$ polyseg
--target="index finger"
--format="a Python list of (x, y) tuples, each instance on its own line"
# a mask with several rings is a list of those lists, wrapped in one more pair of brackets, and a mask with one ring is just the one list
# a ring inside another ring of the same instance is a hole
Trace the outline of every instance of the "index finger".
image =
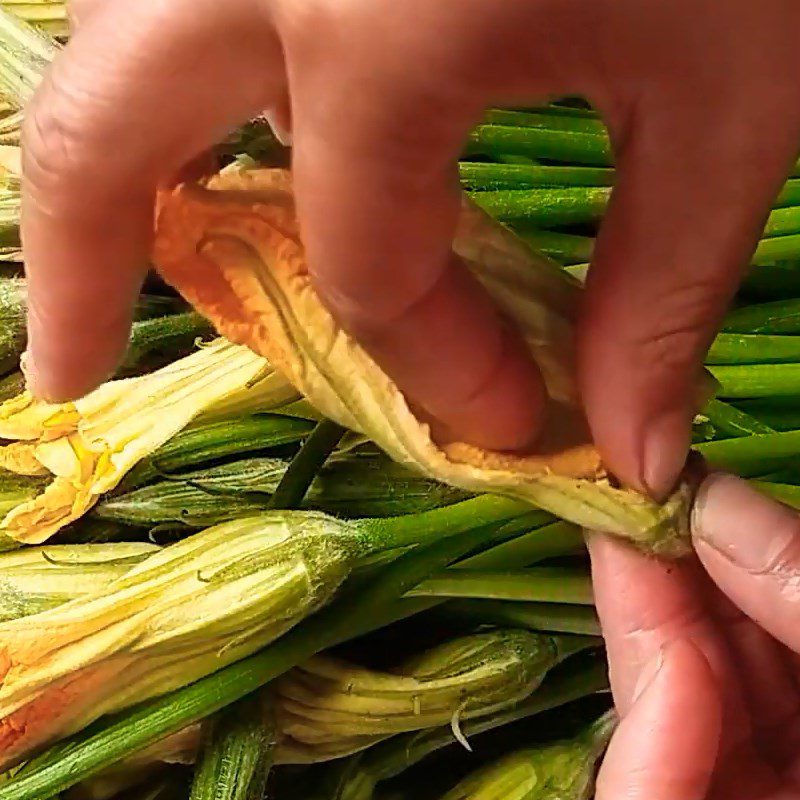
[(26, 112), (23, 134), (23, 168), (22, 233), (29, 284), (29, 361), (31, 385), (36, 393), (54, 401), (79, 396), (109, 376), (126, 348), (133, 303), (146, 268), (152, 227), (153, 196), (158, 183), (223, 136), (240, 121), (258, 113), (284, 91), (283, 61), (272, 26), (259, 0), (237, 0), (223, 4), (208, 0), (141, 1), (132, 5), (124, 0), (110, 0), (87, 15), (66, 50), (58, 57)]

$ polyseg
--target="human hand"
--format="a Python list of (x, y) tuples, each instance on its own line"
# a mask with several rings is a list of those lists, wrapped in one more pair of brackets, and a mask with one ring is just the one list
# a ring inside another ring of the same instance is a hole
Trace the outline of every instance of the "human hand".
[(591, 541), (596, 600), (607, 641), (614, 697), (623, 719), (609, 749), (598, 781), (597, 800), (798, 800), (800, 790), (800, 515), (756, 493), (747, 483), (731, 476), (713, 475), (700, 488), (693, 524), (697, 560), (671, 565), (646, 558), (617, 542), (596, 535)]
[(321, 297), (417, 405), (460, 438), (495, 449), (523, 448), (537, 432), (543, 396), (541, 379), (514, 336), (504, 329), (488, 299), (449, 252), (458, 203), (455, 163), (466, 133), (490, 103), (522, 103), (568, 92), (589, 96), (610, 127), (619, 170), (614, 198), (599, 239), (581, 322), (580, 380), (593, 434), (609, 468), (626, 483), (658, 496), (667, 493), (685, 459), (696, 380), (702, 355), (734, 290), (800, 140), (800, 50), (796, 45), (800, 8), (795, 0), (494, 0), (302, 0), (80, 0), (80, 27), (27, 110), (24, 137), (23, 237), (29, 278), (31, 379), (35, 392), (55, 400), (82, 394), (110, 374), (126, 346), (132, 302), (147, 263), (155, 188), (236, 125), (266, 108), (293, 134), (296, 193), (309, 262)]

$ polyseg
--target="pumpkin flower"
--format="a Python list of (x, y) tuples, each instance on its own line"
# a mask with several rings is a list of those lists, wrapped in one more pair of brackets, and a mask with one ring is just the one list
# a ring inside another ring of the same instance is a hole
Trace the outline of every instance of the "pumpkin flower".
[(0, 522), (1, 545), (7, 549), (22, 544), (39, 544), (90, 509), (101, 495), (113, 489), (134, 465), (203, 414), (214, 415), (232, 409), (264, 410), (279, 405), (296, 395), (265, 359), (246, 348), (220, 339), (153, 373), (139, 377), (110, 381), (76, 402), (53, 404), (35, 400), (29, 391), (0, 404), (0, 438), (11, 442), (0, 448), (0, 467), (16, 474), (51, 478), (43, 490), (8, 510)]
[(270, 360), (321, 413), (344, 426), (366, 435), (396, 460), (445, 483), (472, 492), (494, 492), (527, 501), (585, 527), (605, 530), (633, 541), (643, 549), (667, 555), (680, 555), (688, 549), (688, 509), (692, 489), (684, 480), (664, 505), (618, 485), (606, 471), (591, 438), (576, 386), (574, 317), (580, 298), (580, 284), (465, 199), (452, 249), (476, 276), (511, 323), (517, 326), (544, 378), (549, 397), (546, 430), (534, 453), (518, 454), (491, 452), (463, 443), (440, 444), (433, 440), (429, 427), (416, 417), (400, 390), (353, 338), (343, 331), (319, 299), (311, 282), (295, 213), (290, 175), (285, 170), (228, 168), (202, 186), (188, 183), (161, 194), (157, 216), (154, 260), (162, 276), (171, 283), (229, 339), (247, 345)]
[(330, 600), (365, 549), (362, 535), (344, 523), (314, 512), (273, 512), (216, 526), (153, 553), (100, 590), (40, 613), (0, 623), (0, 770), (14, 765), (41, 746), (82, 729), (101, 716), (188, 685), (263, 648)]

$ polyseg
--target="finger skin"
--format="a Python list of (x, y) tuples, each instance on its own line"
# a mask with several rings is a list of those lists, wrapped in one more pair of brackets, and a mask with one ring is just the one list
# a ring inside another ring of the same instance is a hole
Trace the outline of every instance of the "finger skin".
[(621, 722), (611, 742), (598, 777), (595, 800), (705, 800), (718, 754), (722, 717), (722, 703), (713, 673), (701, 651), (687, 640), (680, 640), (664, 648), (659, 669)]
[(745, 613), (794, 652), (800, 651), (800, 519), (796, 512), (762, 495), (742, 480), (733, 476), (717, 474), (708, 478), (698, 492), (692, 524), (696, 552), (710, 576), (724, 593)]
[(87, 14), (69, 45), (55, 61), (26, 113), (23, 137), (22, 235), (29, 281), (31, 381), (34, 392), (53, 400), (75, 397), (94, 387), (113, 371), (126, 346), (132, 306), (145, 269), (150, 243), (155, 188), (241, 121), (269, 106), (284, 84), (281, 55), (269, 21), (259, 0), (240, 0), (222, 5), (211, 0), (178, 0), (174, 2), (107, 0)]

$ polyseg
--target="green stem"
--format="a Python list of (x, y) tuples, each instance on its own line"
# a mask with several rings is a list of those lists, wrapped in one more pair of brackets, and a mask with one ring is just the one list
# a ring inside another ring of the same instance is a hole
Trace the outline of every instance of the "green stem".
[(258, 414), (200, 425), (182, 431), (131, 470), (119, 487), (118, 492), (122, 493), (139, 487), (158, 477), (162, 473), (178, 470), (223, 457), (264, 450), (284, 444), (297, 442), (307, 437), (314, 428), (316, 423), (295, 417), (276, 414)]
[(146, 359), (154, 353), (167, 351), (171, 356), (176, 357), (178, 349), (191, 347), (198, 338), (207, 336), (213, 332), (213, 328), (207, 320), (196, 312), (181, 313), (135, 322), (132, 327), (131, 336), (127, 355), (119, 371), (122, 376), (138, 369)]
[(733, 438), (761, 434), (770, 434), (776, 432), (773, 428), (747, 413), (731, 405), (717, 399), (712, 399), (703, 410), (703, 415), (707, 417), (714, 429), (717, 438)]
[(351, 638), (354, 626), (359, 633), (381, 626), (397, 612), (394, 603), (412, 587), (429, 575), (468, 552), (486, 538), (486, 531), (481, 529), (445, 539), (401, 557), (364, 591), (356, 595), (344, 594), (338, 601), (305, 621), (264, 650), (171, 694), (139, 705), (133, 710), (101, 720), (74, 737), (53, 747), (0, 789), (0, 800), (40, 800), (65, 790), (119, 761), (247, 696), (292, 667), (319, 652)]
[(568, 264), (585, 262), (591, 260), (594, 244), (594, 238), (558, 232), (530, 229), (524, 226), (514, 226), (515, 233), (533, 248), (550, 256), (560, 262)]
[(800, 180), (796, 179), (790, 179), (784, 186), (775, 201), (774, 207), (779, 207), (800, 205)]
[(214, 718), (206, 723), (205, 740), (195, 770), (191, 789), (190, 800), (262, 800), (266, 789), (267, 778), (273, 762), (273, 755), (276, 739), (275, 725), (267, 701), (258, 693), (225, 709)]
[(763, 239), (759, 242), (751, 262), (755, 266), (781, 261), (795, 259), (800, 257), (800, 235), (779, 236)]
[(780, 398), (766, 398), (741, 401), (738, 405), (742, 410), (777, 431), (788, 431), (800, 429), (800, 397), (782, 397)]
[(317, 425), (288, 466), (268, 503), (270, 509), (289, 509), (299, 507), (303, 500), (311, 484), (331, 454), (336, 448), (345, 432), (345, 428), (329, 420), (325, 420)]
[(730, 399), (787, 396), (800, 394), (800, 363), (790, 363), (786, 364), (766, 364), (710, 366), (709, 370), (720, 384), (719, 396)]
[(514, 566), (529, 566), (545, 559), (585, 552), (585, 546), (582, 530), (577, 526), (563, 521), (559, 521), (538, 528), (462, 561), (454, 565), (454, 569), (474, 569), (489, 570)]
[(534, 567), (529, 569), (501, 571), (450, 569), (421, 583), (409, 592), (408, 596), (415, 597), (477, 598), (526, 602), (563, 603), (581, 605), (593, 605), (594, 601), (590, 576), (582, 569), (555, 567)]
[(611, 190), (606, 187), (572, 187), (562, 188), (474, 192), (470, 194), (471, 199), (496, 219), (506, 222), (511, 221), (546, 227), (591, 222), (601, 218), (607, 205)]
[(508, 533), (522, 532), (551, 521), (553, 517), (545, 512), (531, 511), (528, 504), (495, 495), (486, 494), (447, 506), (420, 513), (387, 518), (378, 518), (358, 520), (353, 523), (362, 529), (370, 552), (400, 548), (419, 544), (479, 527), (513, 522), (513, 527), (509, 528)]
[(596, 636), (602, 635), (600, 625), (595, 609), (589, 606), (549, 603), (504, 601), (500, 600), (465, 599), (448, 601), (437, 613), (447, 618), (472, 622), (476, 624), (491, 624), (510, 627), (520, 627), (530, 630)]
[(800, 233), (800, 207), (794, 206), (790, 206), (773, 210), (769, 216), (762, 235), (762, 238), (766, 239)]
[(800, 362), (800, 336), (782, 335), (758, 335), (735, 333), (720, 333), (712, 344), (706, 357), (706, 363), (712, 365), (749, 364), (794, 362)]
[(570, 115), (550, 114), (537, 111), (522, 111), (499, 109), (493, 109), (486, 113), (485, 124), (530, 128), (558, 130), (569, 132), (594, 134), (598, 136), (607, 137), (607, 131), (602, 121), (596, 118)]
[(586, 167), (558, 166), (547, 166), (516, 164), (503, 164), (476, 162), (460, 162), (459, 167), (462, 186), (466, 189), (477, 191), (510, 190), (534, 189), (544, 187), (557, 187), (576, 186), (603, 187), (612, 185), (614, 173), (612, 169)]
[(470, 134), (467, 147), (467, 152), (491, 155), (495, 153), (508, 153), (571, 163), (598, 166), (608, 166), (612, 164), (611, 148), (607, 137), (583, 132), (575, 132), (552, 129), (527, 128), (502, 125), (489, 125), (483, 124), (476, 127)]
[(800, 430), (770, 434), (747, 436), (739, 438), (708, 442), (696, 445), (696, 449), (705, 457), (712, 467), (736, 473), (745, 477), (757, 477), (779, 469), (800, 456)]
[(800, 298), (793, 298), (784, 300), (745, 306), (735, 310), (728, 314), (723, 323), (723, 331), (731, 333), (780, 335), (789, 334), (800, 334)]

